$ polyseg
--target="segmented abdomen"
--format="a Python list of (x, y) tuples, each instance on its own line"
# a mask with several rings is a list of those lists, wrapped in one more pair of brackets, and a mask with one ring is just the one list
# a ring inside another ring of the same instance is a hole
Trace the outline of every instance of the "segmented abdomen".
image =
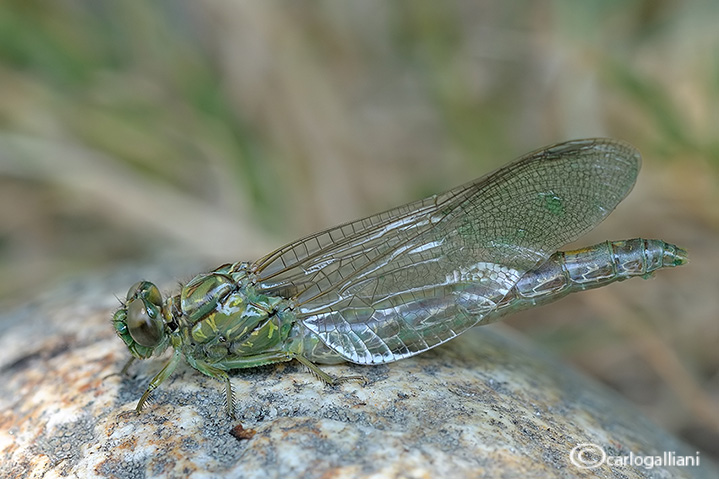
[(555, 253), (544, 263), (524, 275), (498, 306), (497, 310), (481, 322), (491, 322), (508, 313), (557, 300), (572, 292), (600, 287), (612, 282), (624, 280), (636, 276), (649, 277), (655, 270), (682, 265), (688, 260), (686, 251), (674, 245), (658, 240), (636, 238), (623, 241), (609, 241), (577, 250)]

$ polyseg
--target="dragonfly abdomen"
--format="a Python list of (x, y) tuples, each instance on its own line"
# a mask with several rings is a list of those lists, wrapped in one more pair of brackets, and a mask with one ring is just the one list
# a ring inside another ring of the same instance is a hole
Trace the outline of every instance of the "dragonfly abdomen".
[(686, 251), (674, 245), (658, 240), (635, 238), (621, 241), (609, 241), (577, 250), (555, 253), (545, 262), (536, 268), (525, 273), (504, 299), (495, 313), (491, 315), (490, 321), (510, 312), (554, 301), (570, 293), (599, 287), (636, 276), (649, 277), (655, 270), (682, 265), (688, 260)]

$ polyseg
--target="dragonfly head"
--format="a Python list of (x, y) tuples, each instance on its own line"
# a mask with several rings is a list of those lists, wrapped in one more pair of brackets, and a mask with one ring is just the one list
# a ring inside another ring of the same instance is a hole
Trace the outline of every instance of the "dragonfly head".
[(120, 309), (116, 311), (113, 317), (113, 324), (118, 335), (125, 343), (133, 356), (139, 359), (149, 358), (154, 353), (160, 354), (165, 350), (168, 344), (171, 331), (164, 319), (162, 297), (158, 289), (153, 283), (146, 281), (140, 281), (132, 286), (127, 293), (126, 301)]

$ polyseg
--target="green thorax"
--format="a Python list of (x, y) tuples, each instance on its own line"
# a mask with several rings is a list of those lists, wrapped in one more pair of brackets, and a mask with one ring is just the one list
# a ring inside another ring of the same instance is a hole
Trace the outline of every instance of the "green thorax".
[(181, 343), (186, 355), (198, 359), (202, 358), (211, 363), (217, 363), (230, 358), (246, 357), (282, 349), (295, 322), (294, 317), (288, 309), (288, 302), (285, 298), (258, 293), (248, 277), (247, 263), (225, 264), (212, 272), (195, 276), (182, 290), (180, 294), (168, 299), (164, 309), (168, 311), (179, 310), (177, 338), (172, 344)]

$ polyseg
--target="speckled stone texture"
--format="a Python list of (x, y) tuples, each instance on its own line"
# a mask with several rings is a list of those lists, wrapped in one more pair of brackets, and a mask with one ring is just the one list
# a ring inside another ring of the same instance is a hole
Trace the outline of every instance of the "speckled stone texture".
[(392, 364), (373, 367), (343, 365), (324, 368), (333, 375), (366, 375), (367, 385), (351, 382), (334, 387), (325, 386), (298, 364), (289, 363), (235, 372), (230, 376), (237, 392), (238, 418), (233, 421), (224, 414), (222, 385), (184, 364), (157, 392), (148, 408), (139, 416), (134, 413), (136, 402), (164, 361), (158, 358), (134, 364), (128, 377), (106, 375), (118, 372), (130, 355), (114, 333), (110, 319), (117, 300), (143, 274), (169, 292), (189, 271), (155, 269), (142, 272), (131, 269), (111, 275), (72, 282), (35, 299), (21, 309), (0, 316), (0, 477), (194, 477), (310, 477), (398, 477), (409, 478), (494, 477), (719, 478), (719, 469), (703, 456), (699, 467), (672, 467), (604, 466), (586, 471), (570, 463), (569, 452), (580, 443), (598, 444), (610, 455), (697, 455), (695, 451), (668, 435), (611, 392), (537, 350), (499, 325), (477, 328), (443, 346), (416, 357)]

